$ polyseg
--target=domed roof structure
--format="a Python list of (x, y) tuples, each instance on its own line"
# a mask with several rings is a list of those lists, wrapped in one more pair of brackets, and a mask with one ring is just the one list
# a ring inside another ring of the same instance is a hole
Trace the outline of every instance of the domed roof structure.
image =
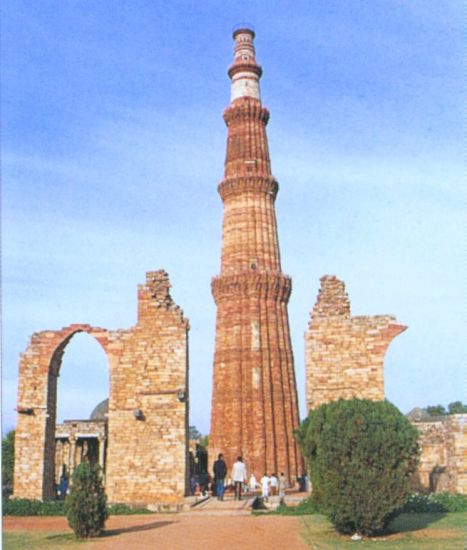
[(93, 410), (90, 416), (90, 420), (107, 420), (109, 403), (109, 399), (107, 398), (98, 404)]
[(428, 421), (433, 420), (433, 417), (429, 415), (426, 411), (419, 407), (416, 407), (410, 411), (406, 416), (409, 420), (419, 422)]

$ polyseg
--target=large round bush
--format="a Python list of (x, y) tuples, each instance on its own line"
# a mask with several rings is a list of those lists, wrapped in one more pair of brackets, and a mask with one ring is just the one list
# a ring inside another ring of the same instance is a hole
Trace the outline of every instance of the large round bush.
[(70, 494), (66, 497), (65, 504), (66, 513), (69, 524), (78, 538), (85, 538), (98, 536), (104, 528), (105, 521), (108, 516), (106, 501), (106, 497), (103, 486), (100, 466), (96, 464), (91, 464), (87, 462), (82, 462), (75, 470), (72, 477), (72, 482)]
[(402, 507), (410, 491), (412, 476), (416, 469), (418, 458), (418, 432), (398, 409), (387, 401), (382, 402), (355, 399), (336, 401), (322, 406), (311, 412), (298, 430), (297, 438), (309, 465), (314, 497), (318, 505), (328, 516), (338, 531), (344, 533), (374, 534), (383, 530)]

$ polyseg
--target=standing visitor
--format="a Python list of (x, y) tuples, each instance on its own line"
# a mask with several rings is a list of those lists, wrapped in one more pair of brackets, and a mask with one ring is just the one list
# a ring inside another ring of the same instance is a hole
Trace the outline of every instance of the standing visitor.
[(281, 472), (278, 482), (279, 491), (280, 503), (283, 504), (285, 499), (286, 479), (284, 473), (285, 472)]
[(241, 500), (242, 489), (242, 485), (246, 482), (247, 478), (246, 468), (241, 456), (238, 456), (236, 461), (233, 466), (232, 473), (232, 478), (234, 485), (235, 495), (235, 499)]
[(249, 482), (249, 487), (250, 491), (255, 491), (257, 487), (257, 482), (256, 478), (252, 472)]
[(218, 500), (224, 501), (224, 483), (225, 477), (227, 473), (227, 467), (225, 462), (223, 458), (223, 454), (219, 454), (218, 459), (214, 462), (213, 469), (214, 477), (216, 488), (216, 493)]
[(270, 483), (271, 495), (273, 496), (277, 496), (278, 480), (275, 473), (272, 473), (270, 479)]
[(269, 491), (270, 478), (268, 476), (266, 472), (261, 479), (262, 496), (265, 502), (267, 502), (268, 501)]
[(59, 494), (60, 498), (64, 499), (67, 495), (68, 491), (68, 477), (65, 464), (63, 464), (61, 477), (60, 478), (58, 494)]
[(199, 479), (200, 491), (202, 496), (206, 496), (207, 494), (208, 487), (209, 483), (209, 477), (207, 472), (203, 472), (199, 474)]

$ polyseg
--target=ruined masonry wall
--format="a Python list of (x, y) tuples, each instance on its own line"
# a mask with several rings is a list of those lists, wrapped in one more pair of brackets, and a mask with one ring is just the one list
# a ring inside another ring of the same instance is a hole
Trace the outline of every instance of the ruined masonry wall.
[(384, 400), (384, 356), (389, 345), (393, 338), (405, 330), (405, 326), (398, 324), (393, 316), (385, 315), (351, 317), (350, 302), (343, 282), (334, 276), (323, 276), (316, 304), (312, 311), (308, 330), (305, 334), (306, 390), (307, 410), (313, 409), (324, 403), (339, 399), (348, 399), (355, 397), (376, 400)]
[[(159, 502), (174, 503), (181, 502), (185, 494), (187, 475), (188, 380), (187, 345), (187, 335), (188, 323), (170, 298), (168, 276), (162, 279), (153, 273), (148, 273), (146, 284), (139, 287), (139, 308), (137, 325), (129, 331), (122, 331), (113, 349), (114, 364), (109, 405), (109, 443), (107, 459), (107, 491), (110, 502), (139, 502), (144, 503)], [(134, 410), (140, 410), (143, 416), (141, 420), (135, 419)]]
[[(55, 426), (57, 379), (66, 345), (76, 332), (85, 332), (96, 338), (105, 350), (109, 360), (110, 388), (109, 402), (106, 489), (110, 502), (145, 503), (177, 503), (182, 501), (186, 490), (187, 467), (188, 383), (188, 322), (170, 297), (168, 275), (163, 271), (147, 273), (146, 284), (139, 286), (138, 323), (129, 330), (108, 331), (86, 325), (72, 325), (59, 331), (35, 332), (25, 353), (21, 355), (17, 404), (18, 416), (15, 444), (14, 496), (20, 498), (50, 498), (54, 496)], [(141, 410), (142, 419), (135, 418), (135, 410)]]
[(420, 433), (419, 442), (421, 449), (420, 461), (417, 473), (416, 488), (420, 490), (440, 492), (445, 491), (456, 492), (467, 494), (467, 474), (464, 454), (467, 447), (467, 439), (465, 431), (467, 420), (467, 414), (456, 414), (413, 423)]

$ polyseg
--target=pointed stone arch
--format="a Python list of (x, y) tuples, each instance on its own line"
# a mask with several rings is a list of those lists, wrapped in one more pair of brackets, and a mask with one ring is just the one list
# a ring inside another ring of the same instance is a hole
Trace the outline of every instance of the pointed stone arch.
[(20, 362), (17, 408), (18, 418), (15, 441), (15, 477), (14, 481), (15, 493), (25, 498), (46, 499), (55, 497), (54, 481), (55, 473), (55, 436), (57, 389), (57, 381), (65, 348), (76, 333), (84, 332), (95, 338), (102, 347), (107, 356), (110, 370), (109, 353), (108, 349), (110, 333), (105, 329), (84, 324), (74, 324), (56, 331), (44, 331), (34, 333), (25, 352), (21, 354)]

